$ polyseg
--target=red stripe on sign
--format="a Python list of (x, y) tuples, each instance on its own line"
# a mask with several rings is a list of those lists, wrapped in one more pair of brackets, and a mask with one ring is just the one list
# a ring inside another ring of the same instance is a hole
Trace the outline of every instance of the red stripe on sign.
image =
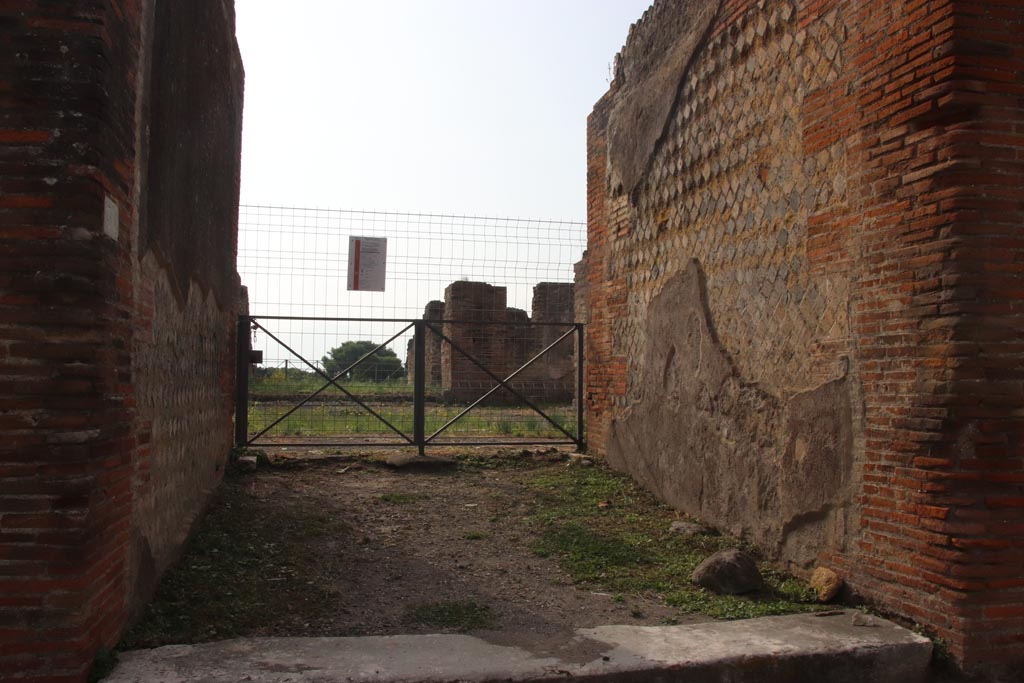
[(359, 291), (360, 252), (361, 246), (361, 240), (355, 240), (354, 245), (353, 286), (353, 290)]

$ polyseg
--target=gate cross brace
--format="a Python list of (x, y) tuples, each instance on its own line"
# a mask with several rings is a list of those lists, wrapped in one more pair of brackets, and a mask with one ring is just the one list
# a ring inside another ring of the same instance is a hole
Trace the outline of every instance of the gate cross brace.
[(338, 373), (332, 378), (297, 352), (252, 318), (252, 324), (260, 329), (276, 342), (299, 359), (327, 381), (327, 383), (294, 406), (249, 440), (251, 444), (304, 405), (332, 385), (361, 407), (379, 420), (410, 444), (415, 446), (415, 441), (393, 425), (364, 402), (336, 382), (337, 378), (348, 372), (410, 329), (413, 325), (408, 325), (389, 339), (353, 363), (344, 370)]
[(576, 331), (576, 326), (574, 325), (548, 346), (503, 380), (483, 365), (476, 359), (428, 321), (425, 321), (425, 326), (440, 336), (442, 340), (446, 341), (475, 365), (498, 383), (482, 396), (473, 402), (426, 439), (424, 443), (429, 443), (457, 421), (472, 410), (492, 394), (503, 387), (546, 420), (553, 426), (574, 442), (578, 442), (579, 438), (572, 435), (553, 420), (536, 405), (507, 383), (516, 376)]

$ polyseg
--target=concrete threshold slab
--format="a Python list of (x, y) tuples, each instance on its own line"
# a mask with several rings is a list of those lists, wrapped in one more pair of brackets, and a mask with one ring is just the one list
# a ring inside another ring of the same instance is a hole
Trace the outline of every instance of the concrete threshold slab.
[(264, 638), (232, 640), (188, 646), (172, 646), (122, 653), (121, 662), (106, 683), (248, 682), (253, 683), (480, 683), (498, 681), (532, 682), (574, 680), (607, 683), (617, 682), (754, 683), (825, 681), (832, 683), (914, 683), (925, 679), (932, 648), (930, 641), (888, 621), (857, 612), (840, 610), (826, 613), (660, 627), (608, 626), (577, 630), (576, 636), (552, 653), (536, 654), (526, 649), (494, 644), (477, 637), (445, 634), (339, 638)]

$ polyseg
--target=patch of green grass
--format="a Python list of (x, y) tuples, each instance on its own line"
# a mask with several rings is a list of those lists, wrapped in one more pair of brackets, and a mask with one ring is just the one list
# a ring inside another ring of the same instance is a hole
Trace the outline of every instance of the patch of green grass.
[(495, 620), (494, 612), (489, 606), (470, 600), (463, 601), (447, 601), (416, 605), (407, 609), (405, 615), (405, 622), (410, 623), (462, 632), (477, 629), (487, 628), (493, 624)]
[(583, 582), (599, 581), (630, 573), (632, 569), (651, 562), (651, 556), (644, 548), (619, 535), (604, 534), (572, 523), (551, 525), (542, 532), (540, 539), (533, 551), (540, 556), (557, 556), (575, 580)]
[(228, 477), (218, 490), (204, 519), (179, 560), (165, 574), (138, 624), (125, 634), (119, 649), (149, 648), (172, 643), (190, 643), (236, 637), (290, 633), (296, 624), (314, 627), (330, 619), (333, 601), (327, 589), (334, 569), (308, 549), (334, 536), (351, 533), (347, 526), (311, 504), (300, 501), (268, 509), (265, 502), (253, 496), (238, 481)]
[(467, 540), (483, 540), (489, 538), (490, 534), (486, 532), (474, 531), (463, 534), (463, 538)]
[(406, 492), (390, 492), (382, 495), (378, 498), (381, 502), (395, 504), (410, 504), (422, 500), (427, 497), (423, 494), (412, 493)]
[(529, 484), (535, 491), (535, 509), (527, 521), (538, 530), (538, 539), (533, 549), (536, 554), (555, 558), (577, 584), (619, 595), (660, 595), (683, 613), (700, 613), (717, 618), (729, 619), (817, 610), (821, 609), (801, 581), (763, 568), (765, 589), (755, 594), (740, 596), (719, 596), (694, 586), (689, 578), (698, 564), (714, 552), (730, 547), (750, 548), (736, 539), (725, 536), (697, 536), (688, 538), (670, 531), (670, 524), (678, 515), (628, 478), (602, 467), (561, 469), (534, 478)]
[[(348, 436), (365, 435), (398, 436), (385, 423), (350, 400), (336, 393), (326, 392), (321, 396), (300, 407), (279, 422), (276, 421), (298, 402), (278, 399), (261, 400), (257, 395), (248, 405), (248, 420), (250, 435), (254, 435), (273, 425), (267, 432), (267, 436)], [(447, 436), (466, 435), (510, 436), (566, 439), (564, 435), (530, 409), (519, 406), (478, 406), (454, 423), (443, 433)], [(368, 402), (375, 412), (400, 431), (411, 437), (413, 430), (413, 408), (411, 397), (408, 401)], [(436, 404), (426, 405), (425, 429), (429, 436), (458, 415), (463, 406)], [(546, 413), (561, 424), (574, 424), (575, 417), (570, 405), (542, 406)]]
[(674, 591), (665, 595), (666, 603), (679, 609), (684, 613), (699, 613), (718, 619), (741, 619), (804, 612), (820, 611), (822, 606), (814, 603), (803, 603), (792, 600), (766, 581), (766, 589), (752, 595), (720, 595), (701, 589), (695, 589)]

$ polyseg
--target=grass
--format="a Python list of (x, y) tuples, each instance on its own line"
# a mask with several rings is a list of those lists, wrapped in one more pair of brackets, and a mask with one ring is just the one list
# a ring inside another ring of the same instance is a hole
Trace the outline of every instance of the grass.
[[(331, 401), (307, 403), (268, 431), (269, 436), (399, 436), (379, 419), (351, 401), (336, 398)], [(545, 420), (528, 408), (501, 406), (479, 406), (445, 430), (444, 435), (478, 435), (551, 438), (562, 439), (567, 438)], [(249, 404), (249, 431), (254, 435), (270, 425), (295, 404), (275, 401)], [(411, 399), (406, 403), (372, 404), (372, 408), (397, 429), (408, 435), (413, 434), (413, 412)], [(462, 407), (433, 404), (425, 408), (425, 429), (428, 435), (440, 428), (461, 411)], [(551, 417), (571, 434), (575, 432), (575, 417), (570, 406), (558, 405), (543, 408)]]
[(489, 606), (470, 600), (462, 601), (447, 601), (410, 606), (405, 612), (405, 622), (425, 626), (462, 632), (490, 627), (496, 619), (493, 611)]
[(528, 520), (539, 532), (533, 551), (538, 555), (557, 559), (576, 584), (620, 595), (659, 595), (683, 613), (701, 613), (715, 618), (732, 619), (821, 610), (802, 582), (775, 572), (762, 570), (766, 587), (758, 593), (740, 596), (722, 596), (691, 585), (690, 574), (699, 563), (716, 551), (743, 544), (726, 536), (698, 536), (689, 538), (670, 532), (669, 525), (678, 515), (627, 478), (600, 467), (570, 468), (536, 478), (530, 484), (537, 494), (536, 508)]
[[(298, 398), (302, 398), (322, 388), (328, 382), (320, 376), (307, 372), (292, 371), (286, 379), (282, 370), (271, 374), (251, 379), (249, 384), (250, 394), (254, 396), (265, 395), (294, 395)], [(404, 378), (378, 382), (338, 380), (338, 384), (358, 397), (377, 396), (408, 396), (410, 401), (413, 394), (413, 385)], [(325, 390), (325, 393), (340, 393), (333, 386)]]
[(170, 642), (190, 643), (250, 635), (286, 635), (293, 626), (287, 619), (274, 621), (277, 630), (265, 631), (269, 614), (286, 615), (307, 624), (329, 619), (335, 600), (320, 575), (333, 571), (321, 559), (311, 558), (303, 546), (310, 541), (327, 542), (334, 536), (351, 533), (345, 525), (300, 499), (270, 515), (260, 514), (260, 504), (242, 489), (240, 480), (228, 479), (223, 483), (195, 536), (186, 548), (182, 559), (168, 570), (138, 624), (125, 635), (119, 649), (154, 647)]

